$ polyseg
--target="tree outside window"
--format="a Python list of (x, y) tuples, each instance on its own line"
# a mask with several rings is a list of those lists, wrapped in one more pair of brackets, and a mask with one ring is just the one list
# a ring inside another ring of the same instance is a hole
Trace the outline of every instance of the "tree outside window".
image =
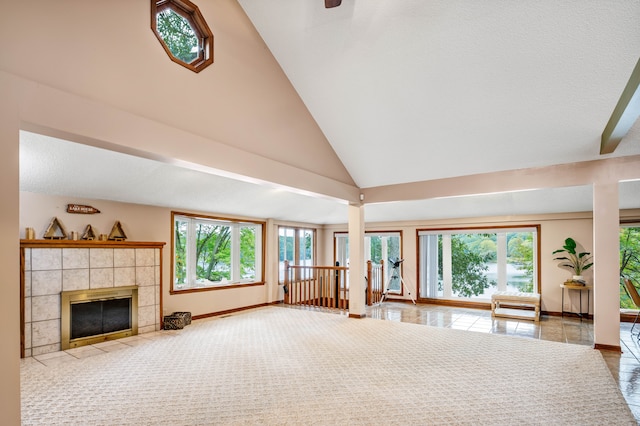
[[(294, 265), (311, 266), (315, 264), (315, 230), (313, 229), (283, 226), (279, 226), (279, 237), (278, 241), (279, 247), (279, 281), (284, 283), (284, 262), (285, 260)], [(305, 269), (305, 273), (310, 272)]]
[(262, 223), (237, 222), (178, 214), (174, 214), (174, 244), (173, 261), (174, 271), (173, 290), (183, 290), (216, 286), (257, 282), (262, 280)]
[(199, 72), (205, 68), (213, 62), (213, 35), (197, 6), (188, 0), (151, 0), (151, 27), (155, 35), (171, 60), (195, 72)]
[(174, 57), (188, 64), (197, 58), (199, 49), (198, 38), (194, 30), (188, 20), (171, 9), (167, 9), (157, 14), (157, 30), (163, 40)]
[(490, 299), (491, 294), (496, 291), (536, 292), (536, 275), (537, 229), (525, 228), (486, 230), (448, 230), (440, 232), (433, 230), (419, 231), (420, 285), (420, 298), (441, 298), (448, 299), (457, 298)]
[[(477, 296), (481, 294), (492, 285), (495, 286), (496, 282), (488, 279), (486, 274), (489, 269), (488, 262), (494, 257), (495, 251), (488, 252), (486, 249), (487, 244), (481, 244), (475, 248), (478, 250), (472, 250), (469, 243), (465, 240), (473, 239), (467, 235), (461, 234), (451, 236), (452, 289), (454, 294), (463, 297)], [(439, 276), (443, 277), (443, 265), (441, 261), (438, 266), (439, 268)], [(442, 239), (439, 242), (439, 250), (442, 254)]]
[[(402, 271), (393, 279), (392, 268), (391, 263), (402, 258), (402, 233), (399, 231), (366, 231), (364, 239), (364, 257), (365, 263), (370, 260), (374, 263), (379, 263), (382, 259), (385, 264), (383, 281), (386, 289), (393, 293), (400, 294), (402, 291), (400, 278)], [(336, 233), (334, 237), (335, 251), (335, 261), (341, 266), (349, 266), (349, 242), (348, 233)], [(366, 270), (366, 263), (363, 268)]]
[(621, 279), (620, 294), (620, 309), (636, 309), (635, 305), (628, 294), (622, 283), (624, 278), (628, 278), (640, 291), (640, 227), (636, 226), (625, 226), (620, 228), (619, 238), (620, 242), (620, 275)]

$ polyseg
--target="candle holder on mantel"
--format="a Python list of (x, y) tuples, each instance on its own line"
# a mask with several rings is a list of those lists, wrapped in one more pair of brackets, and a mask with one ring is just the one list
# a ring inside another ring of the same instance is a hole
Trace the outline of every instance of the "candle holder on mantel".
[(34, 228), (30, 227), (27, 227), (25, 230), (25, 239), (30, 240), (34, 240), (35, 238), (35, 232)]

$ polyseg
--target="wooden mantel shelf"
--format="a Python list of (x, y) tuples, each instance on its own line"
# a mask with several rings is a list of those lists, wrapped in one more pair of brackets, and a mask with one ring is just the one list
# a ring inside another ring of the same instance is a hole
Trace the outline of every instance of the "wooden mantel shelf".
[(167, 243), (163, 242), (120, 241), (81, 240), (55, 239), (29, 240), (24, 239), (20, 239), (20, 248), (162, 248)]

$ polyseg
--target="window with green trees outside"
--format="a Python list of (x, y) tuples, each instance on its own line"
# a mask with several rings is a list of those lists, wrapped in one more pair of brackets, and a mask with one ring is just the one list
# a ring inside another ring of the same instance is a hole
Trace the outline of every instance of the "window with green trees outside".
[(260, 222), (237, 221), (223, 218), (211, 218), (178, 213), (173, 213), (173, 254), (172, 258), (173, 270), (172, 291), (219, 288), (224, 286), (257, 283), (263, 281), (263, 234), (264, 224)]
[[(391, 261), (396, 261), (402, 258), (402, 233), (399, 231), (366, 231), (364, 239), (364, 259), (365, 263), (370, 260), (374, 263), (379, 264), (382, 259), (385, 263), (384, 274), (382, 278), (385, 284), (385, 288), (391, 293), (401, 294), (401, 282), (399, 278), (402, 274), (402, 269), (396, 279), (389, 279), (393, 276), (390, 265)], [(337, 233), (334, 235), (335, 261), (341, 266), (349, 266), (349, 242), (348, 233)]]
[[(311, 266), (315, 265), (316, 254), (315, 241), (315, 230), (313, 229), (284, 226), (280, 226), (278, 232), (279, 258), (279, 281), (284, 282), (285, 267), (284, 262), (287, 261), (292, 265)], [(306, 268), (301, 273), (311, 273)], [(306, 275), (298, 278), (308, 278)]]
[(205, 68), (213, 62), (213, 34), (198, 7), (189, 0), (151, 0), (151, 28), (160, 43), (171, 60), (176, 63), (195, 72), (199, 72)]
[(623, 225), (620, 229), (620, 309), (637, 309), (623, 285), (623, 279), (628, 277), (640, 292), (640, 224)]
[(500, 291), (539, 292), (538, 262), (539, 244), (538, 240), (539, 230), (537, 225), (531, 226), (507, 227), (493, 229), (481, 228), (430, 230), (418, 230), (419, 286), (419, 299), (457, 299), (490, 300), (492, 292)]

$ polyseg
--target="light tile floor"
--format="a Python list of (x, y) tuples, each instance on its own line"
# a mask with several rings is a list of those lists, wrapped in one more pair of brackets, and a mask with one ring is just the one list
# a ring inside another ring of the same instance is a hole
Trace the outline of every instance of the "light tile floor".
[[(592, 320), (584, 320), (574, 317), (547, 316), (543, 315), (538, 323), (532, 321), (501, 318), (492, 318), (491, 311), (485, 310), (434, 305), (391, 302), (385, 302), (381, 305), (367, 307), (367, 316), (371, 318), (420, 324), (480, 332), (509, 335), (590, 346), (594, 344)], [(600, 351), (629, 406), (640, 425), (640, 345), (636, 332), (640, 330), (638, 326), (634, 331), (634, 336), (630, 335), (631, 323), (621, 323), (620, 332), (620, 342), (622, 353), (604, 350)]]
[(91, 345), (83, 346), (66, 350), (44, 354), (22, 359), (22, 363), (38, 363), (46, 366), (50, 366), (62, 363), (69, 362), (79, 359), (125, 349), (136, 346), (143, 345), (156, 339), (165, 338), (169, 335), (175, 334), (178, 331), (172, 330), (164, 330), (137, 335), (98, 343)]

